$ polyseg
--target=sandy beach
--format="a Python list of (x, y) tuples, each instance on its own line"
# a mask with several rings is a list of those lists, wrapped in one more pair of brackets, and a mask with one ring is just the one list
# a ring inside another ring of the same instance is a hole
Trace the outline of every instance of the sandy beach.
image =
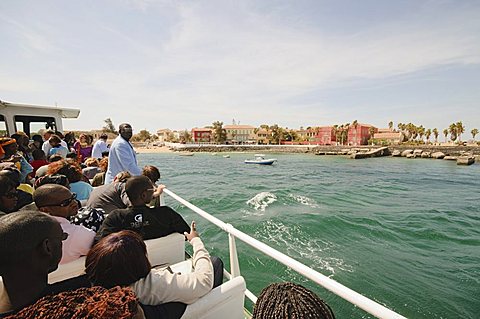
[(151, 146), (149, 147), (135, 147), (135, 150), (139, 153), (172, 153), (173, 151), (168, 148), (169, 147), (163, 146)]

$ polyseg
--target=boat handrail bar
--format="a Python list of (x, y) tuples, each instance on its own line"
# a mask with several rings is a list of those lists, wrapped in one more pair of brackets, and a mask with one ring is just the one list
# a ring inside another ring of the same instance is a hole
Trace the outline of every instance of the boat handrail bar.
[(400, 319), (405, 317), (366, 297), (347, 287), (324, 275), (312, 269), (292, 258), (274, 249), (252, 237), (238, 230), (233, 226), (224, 222), (192, 204), (168, 189), (164, 187), (163, 192), (228, 233), (239, 239), (258, 250), (287, 266), (337, 295), (378, 318)]

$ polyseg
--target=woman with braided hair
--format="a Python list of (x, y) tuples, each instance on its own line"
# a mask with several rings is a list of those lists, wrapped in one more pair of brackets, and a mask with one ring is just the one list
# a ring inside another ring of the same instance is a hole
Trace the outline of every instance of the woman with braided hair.
[(10, 319), (50, 319), (61, 318), (82, 319), (86, 318), (91, 319), (109, 318), (122, 319), (137, 319), (144, 318), (143, 312), (140, 308), (134, 293), (130, 288), (115, 287), (110, 289), (101, 288), (103, 287), (98, 287), (84, 288), (43, 297), (34, 304), (23, 309), (14, 315), (6, 317)]
[(283, 283), (274, 283), (264, 288), (259, 296), (253, 312), (253, 319), (268, 319), (272, 318), (279, 319), (288, 319), (286, 318), (301, 319), (305, 318), (314, 319), (334, 319), (335, 317), (331, 308), (313, 292), (300, 285), (289, 282)]

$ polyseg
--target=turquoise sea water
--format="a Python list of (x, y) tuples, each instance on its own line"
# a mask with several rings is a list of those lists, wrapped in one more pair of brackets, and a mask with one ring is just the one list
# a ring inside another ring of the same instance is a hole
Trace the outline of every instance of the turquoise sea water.
[[(161, 169), (162, 181), (171, 190), (211, 214), (358, 292), (410, 318), (480, 318), (480, 165), (458, 166), (454, 162), (438, 160), (387, 158), (356, 160), (333, 156), (271, 154), (279, 160), (275, 166), (244, 165), (243, 160), (252, 156), (248, 154), (231, 154), (231, 158), (223, 158), (222, 152), (215, 156), (198, 153), (191, 157), (184, 157), (173, 154), (139, 154), (139, 163), (155, 165)], [(314, 290), (331, 305), (338, 318), (368, 318), (372, 317), (284, 266), (237, 240), (242, 274), (246, 279), (248, 288), (257, 295), (268, 283), (288, 280), (300, 283)], [(167, 204), (181, 213), (187, 221), (196, 220), (203, 239), (211, 253), (220, 256), (228, 266), (228, 237), (216, 227), (167, 196)]]

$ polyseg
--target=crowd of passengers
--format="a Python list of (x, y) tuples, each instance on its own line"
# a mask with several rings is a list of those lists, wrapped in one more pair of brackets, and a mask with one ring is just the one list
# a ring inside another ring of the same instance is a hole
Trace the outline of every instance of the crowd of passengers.
[[(195, 302), (223, 282), (223, 263), (218, 257), (210, 256), (197, 233), (194, 221), (189, 225), (182, 216), (168, 206), (161, 206), (159, 198), (164, 186), (155, 184), (160, 180), (160, 171), (155, 166), (144, 166), (141, 175), (134, 176), (125, 171), (118, 173), (111, 183), (105, 183), (109, 152), (106, 134), (102, 135), (92, 146), (92, 136), (82, 134), (77, 141), (71, 132), (63, 136), (60, 132), (47, 131), (43, 136), (34, 135), (31, 142), (26, 134), (20, 132), (0, 139), (0, 273), (2, 279), (0, 290), (0, 317), (25, 318), (48, 317), (49, 311), (58, 318), (71, 318), (75, 311), (85, 311), (76, 317), (107, 318), (180, 318), (188, 305)], [(163, 237), (173, 233), (182, 233), (193, 248), (193, 269), (191, 273), (173, 273), (170, 268), (153, 268), (147, 257), (145, 240)], [(48, 274), (64, 264), (77, 260), (85, 255), (85, 274), (53, 284), (48, 284)], [(320, 298), (313, 294), (309, 299), (303, 295), (297, 298), (313, 303), (319, 318), (333, 318), (333, 313)], [(257, 307), (254, 312), (255, 318), (282, 318), (276, 315), (266, 315), (269, 305), (259, 299), (262, 309)], [(290, 298), (301, 291), (305, 294), (305, 288), (292, 284), (286, 290)], [(277, 300), (268, 292), (274, 288), (268, 287), (260, 295), (269, 295), (265, 300)], [(278, 310), (282, 304), (278, 301), (273, 307)], [(283, 289), (275, 286), (276, 294)]]

